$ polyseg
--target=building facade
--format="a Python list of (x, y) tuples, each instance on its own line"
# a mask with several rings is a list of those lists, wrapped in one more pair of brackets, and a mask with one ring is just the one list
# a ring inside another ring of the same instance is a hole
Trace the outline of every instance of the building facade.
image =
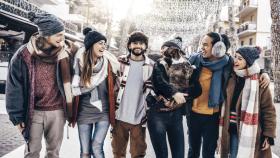
[(270, 1), (264, 0), (241, 0), (240, 2), (239, 11), (237, 15), (235, 16), (239, 17), (239, 22), (240, 24), (237, 30), (237, 34), (239, 39), (239, 46), (259, 46), (262, 48), (263, 52), (261, 53), (261, 57), (259, 61), (260, 64), (262, 68), (270, 69), (269, 68), (271, 63), (270, 59), (271, 57), (270, 53), (266, 53), (270, 51), (271, 43), (271, 22), (272, 24), (271, 16)]

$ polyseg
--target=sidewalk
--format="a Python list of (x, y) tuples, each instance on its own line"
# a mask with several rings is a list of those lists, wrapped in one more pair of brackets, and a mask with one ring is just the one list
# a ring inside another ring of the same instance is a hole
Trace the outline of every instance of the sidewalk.
[[(69, 127), (69, 139), (65, 138), (67, 137), (67, 127), (65, 127), (64, 130), (64, 138), (61, 149), (60, 153), (60, 157), (63, 158), (78, 158), (79, 156), (79, 146), (78, 133), (77, 128), (71, 129)], [(3, 156), (2, 158), (21, 158), (23, 157), (24, 149), (24, 145), (21, 146), (13, 151)], [(105, 140), (104, 147), (105, 157), (108, 158), (113, 158), (111, 146), (110, 142), (111, 142), (110, 136), (109, 133), (108, 133)], [(147, 153), (146, 157), (149, 158), (155, 158), (154, 152), (149, 139), (147, 139), (148, 142)], [(40, 156), (40, 158), (44, 158), (45, 148), (45, 143), (43, 139), (42, 144), (42, 150)], [(127, 151), (127, 157), (130, 157), (129, 152), (129, 148)], [(273, 158), (280, 158), (274, 154), (273, 153)], [(169, 150), (169, 157), (171, 157), (170, 152)], [(187, 146), (185, 151), (187, 151)], [(148, 138), (149, 138), (148, 134), (147, 137)], [(218, 157), (218, 156), (219, 155), (215, 156)]]
[[(67, 139), (67, 128), (65, 125), (64, 132), (64, 138), (61, 149), (60, 153), (60, 157), (63, 158), (77, 158), (79, 157), (80, 147), (79, 143), (78, 132), (77, 127), (73, 128), (69, 128), (69, 139)], [(110, 134), (108, 131), (104, 145), (104, 149), (105, 157), (108, 158), (113, 158), (111, 144), (110, 145), (111, 141)], [(2, 158), (21, 158), (23, 157), (24, 149), (24, 145), (21, 146), (13, 151), (3, 156)], [(147, 153), (146, 157), (149, 158), (154, 158), (155, 156), (150, 142), (148, 142)], [(44, 158), (45, 148), (45, 143), (43, 139), (42, 144), (42, 148), (40, 156), (40, 158)], [(130, 157), (129, 152), (129, 148), (127, 151), (127, 157)], [(148, 138), (149, 138), (148, 134), (147, 137)]]
[(0, 114), (7, 114), (5, 102), (5, 95), (4, 94), (0, 94)]
[[(63, 158), (77, 158), (79, 157), (80, 147), (79, 143), (77, 127), (73, 129), (74, 128), (69, 128), (69, 139), (67, 139), (67, 128), (65, 125), (64, 132), (64, 138), (61, 149), (60, 153), (60, 157)], [(2, 158), (21, 158), (23, 157), (24, 149), (24, 145), (22, 145), (11, 152), (3, 156)], [(109, 158), (113, 158), (111, 146), (111, 140), (109, 132), (107, 133), (106, 139), (104, 143), (104, 147), (105, 157)], [(146, 157), (149, 158), (155, 158), (155, 156), (150, 140), (149, 135), (147, 129), (147, 134), (146, 138), (147, 142), (147, 153)], [(12, 139), (16, 136), (14, 135), (20, 135), (15, 127), (12, 131), (7, 130), (9, 129), (4, 129), (1, 127), (6, 133), (10, 133), (6, 136), (4, 132), (5, 137), (9, 137), (9, 140), (14, 141), (20, 142), (20, 140), (18, 139)], [(7, 120), (7, 113), (5, 107), (5, 103), (4, 96), (0, 94), (0, 114), (4, 115)], [(188, 144), (187, 135), (185, 135), (185, 155), (187, 155), (188, 148)], [(44, 158), (45, 146), (44, 139), (42, 142), (42, 146), (41, 157), (39, 158)], [(185, 133), (187, 133), (186, 121), (184, 117), (183, 124)], [(274, 152), (278, 153), (277, 146), (278, 142), (278, 138), (274, 147)], [(280, 104), (275, 104), (277, 112), (278, 114), (280, 111)], [(127, 157), (130, 157), (129, 151), (129, 147), (128, 146), (127, 153)], [(273, 153), (273, 158), (280, 158), (274, 154)], [(280, 122), (279, 116), (276, 117), (278, 117), (277, 121), (279, 121)], [(1, 148), (0, 150), (5, 150), (5, 148)], [(169, 157), (171, 157), (170, 153), (170, 149), (169, 152)], [(280, 124), (278, 123), (277, 123), (277, 127)], [(277, 131), (279, 131), (279, 126), (278, 129)]]

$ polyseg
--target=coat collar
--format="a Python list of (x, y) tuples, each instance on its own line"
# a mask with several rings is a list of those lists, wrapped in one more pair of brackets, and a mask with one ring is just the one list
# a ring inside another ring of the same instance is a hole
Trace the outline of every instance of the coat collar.
[[(129, 60), (131, 55), (129, 53), (128, 55), (124, 55), (120, 56), (118, 60), (120, 60), (118, 61), (127, 65), (131, 65), (130, 64)], [(143, 66), (146, 65), (153, 65), (153, 61), (145, 54), (144, 55), (144, 62)]]

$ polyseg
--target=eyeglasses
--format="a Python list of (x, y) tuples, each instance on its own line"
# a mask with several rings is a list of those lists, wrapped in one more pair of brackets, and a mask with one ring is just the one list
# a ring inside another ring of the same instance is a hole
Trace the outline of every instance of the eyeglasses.
[(108, 48), (108, 44), (107, 43), (103, 41), (99, 41), (98, 44), (105, 46), (107, 48)]

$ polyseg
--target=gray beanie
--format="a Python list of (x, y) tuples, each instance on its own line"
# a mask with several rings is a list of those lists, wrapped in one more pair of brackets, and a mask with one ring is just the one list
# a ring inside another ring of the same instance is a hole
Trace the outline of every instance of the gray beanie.
[(50, 36), (60, 32), (64, 30), (64, 25), (61, 20), (60, 20), (55, 16), (51, 14), (45, 13), (40, 13), (42, 14), (31, 12), (29, 12), (28, 15), (28, 19), (32, 22), (38, 26), (38, 30), (40, 35), (43, 36)]

